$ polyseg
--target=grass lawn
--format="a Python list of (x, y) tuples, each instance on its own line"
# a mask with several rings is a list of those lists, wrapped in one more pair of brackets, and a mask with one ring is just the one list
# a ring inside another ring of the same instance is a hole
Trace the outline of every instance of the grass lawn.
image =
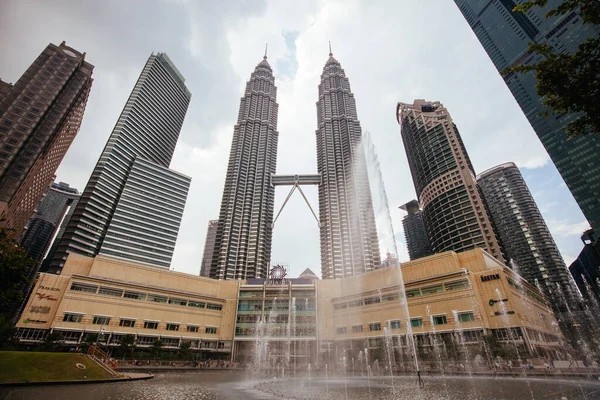
[[(46, 382), (50, 381), (88, 379), (86, 380), (107, 379), (111, 378), (110, 374), (103, 369), (88, 357), (73, 353), (34, 352), (14, 351), (0, 351), (0, 383), (27, 382)], [(82, 364), (87, 368), (83, 369), (77, 368), (76, 363)]]

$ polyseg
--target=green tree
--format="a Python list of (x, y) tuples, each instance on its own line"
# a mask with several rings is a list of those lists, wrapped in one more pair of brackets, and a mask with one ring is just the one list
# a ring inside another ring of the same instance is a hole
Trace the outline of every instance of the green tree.
[(180, 359), (187, 360), (189, 360), (192, 352), (191, 351), (191, 342), (187, 341), (182, 341), (180, 345), (179, 350)]
[(55, 332), (48, 334), (42, 346), (42, 349), (46, 351), (53, 351), (57, 350), (58, 346), (59, 346), (62, 339), (61, 335)]
[(14, 337), (16, 331), (14, 324), (17, 317), (17, 313), (24, 299), (24, 293), (29, 280), (29, 275), (35, 264), (13, 238), (13, 231), (2, 228), (0, 230), (0, 346), (6, 346), (10, 345)]
[[(504, 73), (526, 73), (531, 71), (535, 72), (537, 79), (537, 91), (544, 105), (550, 108), (556, 115), (573, 114), (578, 117), (566, 125), (567, 134), (571, 137), (578, 135), (591, 133), (600, 134), (600, 37), (590, 37), (578, 47), (577, 51), (572, 54), (555, 53), (553, 47), (544, 43), (529, 43), (529, 50), (533, 53), (543, 56), (542, 60), (535, 64), (521, 64), (506, 69)], [(577, 10), (581, 15), (584, 23), (596, 25), (600, 24), (600, 0), (565, 0), (556, 8), (551, 10), (546, 14), (546, 18), (565, 14)], [(547, 4), (547, 0), (530, 0), (514, 8), (515, 12), (525, 12), (534, 7), (542, 7)], [(545, 112), (541, 116), (548, 116), (549, 112)]]
[(135, 344), (135, 335), (131, 334), (127, 334), (121, 338), (120, 345), (120, 346), (123, 351), (123, 357), (128, 356), (132, 357), (136, 347)]
[(159, 360), (162, 353), (163, 342), (159, 339), (156, 339), (152, 344), (151, 349), (151, 353), (152, 357)]

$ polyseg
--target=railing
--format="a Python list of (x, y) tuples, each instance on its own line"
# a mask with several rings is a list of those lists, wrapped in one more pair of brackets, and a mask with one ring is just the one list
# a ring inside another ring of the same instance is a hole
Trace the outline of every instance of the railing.
[(99, 348), (93, 345), (89, 345), (88, 350), (88, 356), (102, 367), (114, 377), (118, 377), (123, 376), (115, 370), (116, 365), (116, 361), (115, 361), (105, 352)]

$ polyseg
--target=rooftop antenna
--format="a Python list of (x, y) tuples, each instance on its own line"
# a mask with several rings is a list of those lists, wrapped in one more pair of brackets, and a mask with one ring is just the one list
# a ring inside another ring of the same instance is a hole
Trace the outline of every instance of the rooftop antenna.
[(265, 47), (265, 53), (263, 58), (266, 60), (267, 58), (268, 42)]
[(331, 58), (332, 54), (333, 56), (331, 48), (331, 43), (329, 40), (329, 55)]

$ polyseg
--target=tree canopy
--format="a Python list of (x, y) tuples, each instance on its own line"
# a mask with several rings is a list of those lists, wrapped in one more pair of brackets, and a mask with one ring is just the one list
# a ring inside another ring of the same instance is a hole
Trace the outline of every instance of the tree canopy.
[(0, 228), (0, 345), (6, 345), (15, 333), (14, 320), (24, 297), (24, 291), (27, 284), (30, 271), (34, 266), (35, 262), (26, 255), (24, 251), (13, 238), (11, 230)]

